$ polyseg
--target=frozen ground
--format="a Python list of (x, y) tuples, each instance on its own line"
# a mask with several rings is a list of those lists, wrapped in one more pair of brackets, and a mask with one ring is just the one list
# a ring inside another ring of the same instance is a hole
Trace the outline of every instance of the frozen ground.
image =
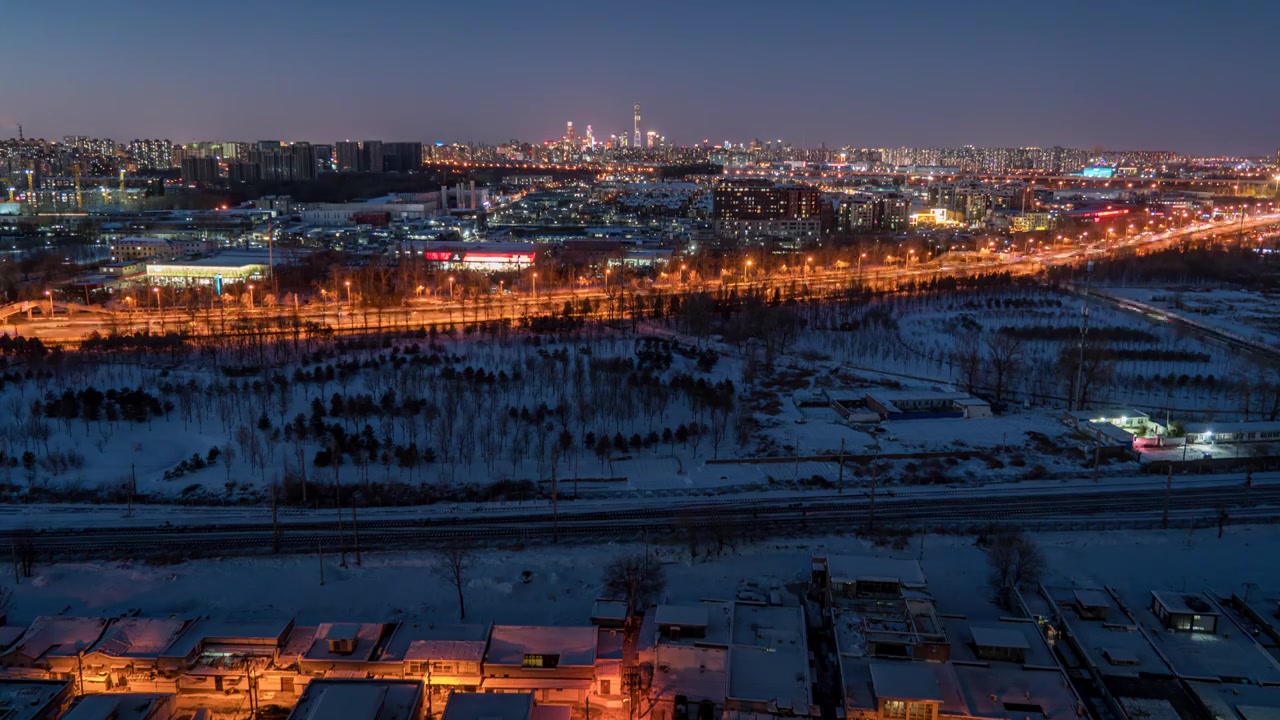
[[(453, 619), (458, 611), (452, 589), (431, 572), (433, 556), (426, 553), (366, 554), (363, 567), (338, 568), (336, 556), (324, 556), (325, 585), (319, 584), (320, 562), (316, 556), (191, 562), (157, 567), (134, 563), (38, 565), (35, 577), (16, 586), (10, 623), (26, 623), (39, 614), (116, 614), (139, 608), (146, 615), (192, 616), (246, 608), (273, 610), (296, 615), (301, 624), (341, 620), (389, 621), (410, 618)], [(1215, 530), (1067, 533), (1037, 535), (1047, 555), (1050, 582), (1115, 587), (1129, 597), (1143, 597), (1150, 589), (1240, 591), (1245, 583), (1259, 583), (1255, 593), (1265, 597), (1280, 591), (1280, 581), (1274, 573), (1274, 555), (1280, 547), (1280, 528), (1272, 526), (1232, 526), (1221, 540)], [(718, 558), (691, 563), (681, 545), (653, 545), (652, 550), (666, 562), (669, 601), (690, 602), (705, 598), (731, 598), (743, 579), (765, 587), (806, 581), (813, 553), (869, 553), (898, 557), (921, 557), (931, 590), (945, 612), (995, 618), (1000, 612), (990, 601), (985, 556), (971, 537), (932, 535), (912, 538), (904, 551), (878, 550), (855, 538), (829, 537), (739, 547)], [(600, 591), (600, 570), (606, 559), (641, 546), (597, 545), (577, 547), (479, 551), (466, 584), (469, 621), (511, 623), (583, 623)], [(518, 576), (526, 570), (533, 574), (533, 581), (523, 585)]]

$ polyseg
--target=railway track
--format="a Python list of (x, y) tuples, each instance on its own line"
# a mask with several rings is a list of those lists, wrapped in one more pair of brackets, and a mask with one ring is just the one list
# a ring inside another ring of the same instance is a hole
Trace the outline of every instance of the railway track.
[[(862, 530), (872, 524), (872, 501), (864, 494), (787, 501), (777, 498), (643, 508), (558, 513), (542, 512), (446, 517), (381, 519), (358, 523), (361, 549), (426, 546), (454, 542), (482, 545), (498, 541), (541, 541), (559, 537), (628, 539), (644, 532), (666, 533), (726, 527), (738, 532), (773, 532)], [(65, 559), (176, 553), (226, 556), (270, 552), (311, 552), (319, 548), (354, 547), (354, 538), (348, 512), (339, 531), (336, 512), (331, 519), (184, 527), (167, 526), (52, 530), (40, 532), (9, 531), (0, 537), (31, 544), (38, 556)], [(1086, 521), (1100, 524), (1159, 520), (1166, 506), (1163, 489), (1021, 495), (951, 496), (879, 496), (874, 503), (874, 523), (881, 527), (960, 529), (990, 525), (1047, 527), (1076, 525)], [(1280, 519), (1280, 489), (1279, 485), (1248, 488), (1242, 486), (1190, 488), (1171, 492), (1167, 501), (1170, 518), (1179, 522), (1215, 523), (1223, 512), (1235, 521), (1274, 522)]]

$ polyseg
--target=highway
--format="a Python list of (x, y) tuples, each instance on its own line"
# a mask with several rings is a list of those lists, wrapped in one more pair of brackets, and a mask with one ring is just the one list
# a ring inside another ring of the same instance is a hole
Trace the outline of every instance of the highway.
[[(873, 502), (865, 487), (845, 494), (763, 496), (736, 500), (702, 500), (654, 506), (624, 504), (566, 509), (556, 514), (546, 507), (490, 513), (476, 511), (447, 514), (431, 508), (419, 509), (419, 515), (370, 516), (358, 523), (361, 549), (419, 548), (455, 543), (484, 546), (495, 541), (546, 542), (556, 538), (630, 540), (650, 532), (656, 537), (694, 532), (707, 539), (718, 533), (766, 535), (867, 530), (873, 521), (878, 528), (972, 531), (994, 525), (1038, 529), (1139, 525), (1147, 528), (1160, 522), (1167, 495), (1159, 483), (1145, 482), (1141, 485), (1038, 487), (975, 491), (952, 488), (895, 494), (882, 488)], [(10, 528), (1, 537), (32, 544), (39, 559), (80, 559), (96, 557), (124, 557), (258, 554), (276, 551), (298, 553), (355, 549), (349, 509), (345, 513), (341, 533), (333, 509), (280, 519), (274, 526), (267, 510), (256, 520), (242, 518), (221, 524), (174, 525), (169, 523), (53, 529), (33, 532)], [(1241, 483), (1175, 485), (1167, 496), (1171, 526), (1215, 524), (1221, 511), (1234, 522), (1274, 523), (1280, 519), (1280, 482), (1273, 481), (1248, 488)]]
[[(619, 302), (619, 288), (593, 287), (580, 290), (550, 290), (534, 295), (488, 295), (469, 300), (407, 298), (402, 305), (378, 309), (343, 303), (247, 308), (160, 308), (111, 313), (95, 308), (94, 313), (56, 314), (51, 318), (27, 320), (21, 313), (9, 318), (18, 322), (3, 327), (54, 344), (74, 345), (93, 333), (182, 331), (194, 336), (222, 336), (246, 333), (245, 326), (258, 326), (258, 332), (276, 332), (292, 336), (292, 322), (323, 327), (337, 334), (359, 334), (397, 328), (409, 329), (433, 325), (462, 324), (560, 314), (566, 301), (592, 301), (595, 317), (625, 318), (625, 303)], [(744, 280), (739, 278), (654, 284), (652, 291), (679, 294), (737, 289), (744, 286), (758, 290), (801, 288), (806, 297), (834, 297), (858, 284), (876, 289), (890, 288), (900, 283), (999, 272), (1035, 274), (1050, 266), (1076, 264), (1120, 251), (1151, 252), (1190, 238), (1229, 235), (1280, 223), (1280, 212), (1238, 222), (1200, 223), (1170, 231), (1116, 239), (1090, 246), (1074, 246), (1021, 255), (987, 253), (964, 256), (943, 255), (930, 261), (905, 264), (850, 266), (845, 268), (751, 275)]]

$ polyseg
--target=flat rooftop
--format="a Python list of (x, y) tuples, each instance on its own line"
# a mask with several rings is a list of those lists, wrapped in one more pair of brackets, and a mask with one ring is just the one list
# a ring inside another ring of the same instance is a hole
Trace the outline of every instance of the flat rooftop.
[(426, 660), (445, 660), (471, 662), (481, 662), (488, 643), (490, 626), (482, 624), (454, 624), (442, 625), (411, 623), (402, 623), (396, 629), (377, 660), (381, 662), (419, 661)]
[(980, 644), (992, 647), (1011, 648), (1022, 648), (1025, 652), (1024, 665), (1038, 667), (1056, 667), (1056, 661), (1044, 638), (1040, 627), (1032, 621), (1005, 620), (976, 623), (963, 618), (943, 617), (942, 621), (947, 635), (951, 640), (951, 661), (956, 662), (996, 662), (978, 658), (974, 646)]
[(168, 701), (174, 696), (165, 694), (131, 693), (105, 693), (81, 696), (58, 720), (143, 720), (154, 710), (157, 705)]
[(532, 626), (494, 625), (484, 662), (500, 665), (522, 666), (525, 655), (559, 654), (559, 666), (583, 666), (594, 665), (598, 640), (597, 635), (598, 629), (593, 626)]
[(831, 555), (826, 558), (828, 571), (832, 582), (841, 583), (875, 580), (885, 580), (898, 581), (907, 587), (922, 589), (927, 586), (926, 578), (918, 561), (913, 559), (901, 559), (856, 555)]
[(811, 703), (807, 651), (802, 647), (771, 648), (736, 646), (729, 650), (729, 676), (726, 696), (735, 700), (753, 702), (767, 702), (781, 712), (792, 711), (799, 715), (808, 715)]
[(309, 683), (289, 716), (289, 720), (415, 720), (423, 699), (423, 683), (415, 680), (358, 680), (316, 679)]
[(0, 679), (0, 716), (8, 720), (31, 720), (43, 714), (46, 708), (64, 692), (71, 693), (71, 680)]
[(802, 608), (795, 606), (771, 606), (741, 603), (735, 603), (732, 628), (732, 643), (736, 646), (782, 649), (796, 647), (805, 648), (806, 630)]
[(653, 678), (650, 693), (654, 698), (666, 698), (683, 695), (693, 702), (707, 700), (722, 702), (727, 692), (727, 680), (728, 649), (721, 647), (703, 647), (662, 643), (656, 648)]
[(530, 720), (534, 710), (534, 697), (532, 693), (474, 693), (452, 692), (447, 701), (442, 720)]

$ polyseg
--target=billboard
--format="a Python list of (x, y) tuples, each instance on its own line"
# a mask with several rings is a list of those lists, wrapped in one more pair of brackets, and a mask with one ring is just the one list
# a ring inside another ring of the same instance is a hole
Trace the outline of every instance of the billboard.
[(1103, 178), (1108, 179), (1114, 177), (1115, 172), (1115, 168), (1107, 166), (1090, 166), (1084, 168), (1081, 174), (1082, 177), (1093, 178)]

